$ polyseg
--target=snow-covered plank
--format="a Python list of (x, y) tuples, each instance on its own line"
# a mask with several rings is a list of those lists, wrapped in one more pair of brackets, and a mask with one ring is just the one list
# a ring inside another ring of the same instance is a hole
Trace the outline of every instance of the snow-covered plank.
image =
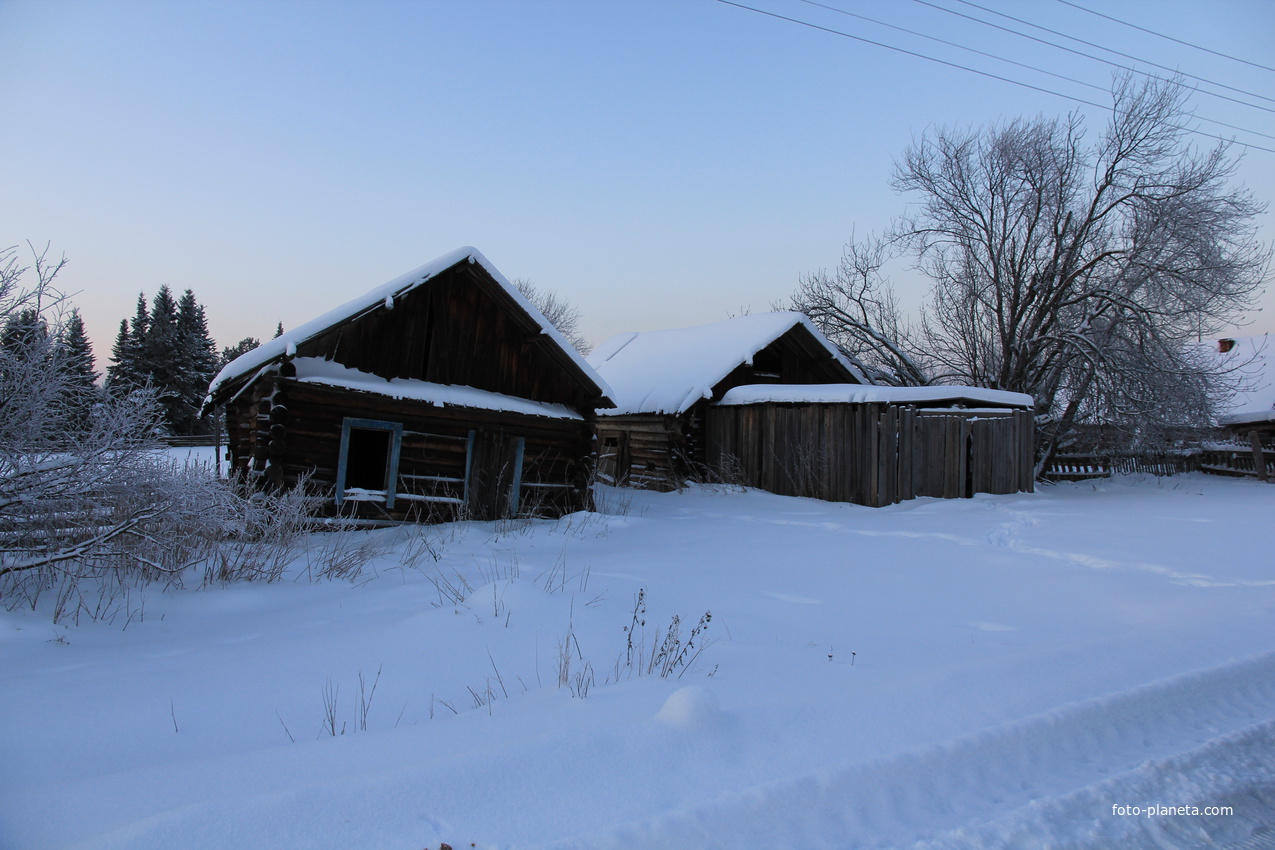
[(411, 379), (387, 379), (331, 361), (315, 358), (299, 358), (294, 361), (297, 371), (295, 380), (304, 383), (335, 387), (370, 393), (395, 399), (419, 401), (438, 406), (453, 406), (484, 410), (509, 412), (560, 419), (582, 420), (581, 414), (564, 405), (530, 400), (465, 386), (439, 384)]
[(1025, 408), (1031, 408), (1035, 403), (1030, 395), (975, 387), (957, 386), (895, 387), (847, 384), (787, 385), (766, 385), (738, 386), (725, 394), (719, 403), (725, 405), (742, 405), (768, 402), (787, 403), (839, 403), (934, 404), (940, 402), (981, 404)]

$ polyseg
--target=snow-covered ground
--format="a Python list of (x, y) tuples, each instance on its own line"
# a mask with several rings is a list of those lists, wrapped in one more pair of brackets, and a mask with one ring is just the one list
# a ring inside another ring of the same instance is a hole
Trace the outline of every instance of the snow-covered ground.
[[(1206, 847), (1268, 847), (1275, 834), (1275, 485), (1194, 475), (1049, 486), (1036, 493), (947, 501), (923, 499), (879, 509), (720, 489), (661, 494), (606, 490), (601, 513), (558, 520), (364, 532), (383, 549), (358, 582), (309, 583), (301, 566), (281, 583), (148, 592), (112, 624), (51, 625), (49, 610), (0, 612), (0, 847), (27, 848), (470, 848)], [(706, 611), (713, 614), (684, 663), (665, 678), (638, 666), (676, 613), (683, 644)], [(631, 665), (628, 633), (639, 592), (644, 599)], [(1199, 808), (1167, 814), (1147, 806)]]

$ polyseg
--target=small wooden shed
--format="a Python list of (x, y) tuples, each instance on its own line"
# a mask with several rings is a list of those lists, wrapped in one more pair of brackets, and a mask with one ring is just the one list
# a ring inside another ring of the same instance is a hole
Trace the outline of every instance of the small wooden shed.
[(491, 519), (525, 512), (551, 516), (590, 507), (594, 408), (612, 405), (606, 385), (562, 336), (476, 249), (465, 247), (392, 281), (228, 363), (211, 384), (205, 407), (224, 406), (232, 472), (263, 485), (292, 485), (303, 475), (323, 494), (328, 510), (379, 520)]
[(691, 475), (705, 470), (709, 452), (706, 442), (705, 420), (709, 404), (736, 386), (751, 384), (867, 383), (865, 378), (802, 313), (774, 312), (744, 316), (706, 325), (661, 331), (619, 334), (600, 344), (587, 360), (612, 389), (616, 408), (598, 411), (599, 475), (604, 482), (663, 490), (672, 489)]
[(812, 386), (742, 386), (731, 390), (708, 410), (709, 464), (728, 477), (772, 492), (878, 507), (921, 496), (969, 497), (976, 493), (1009, 493), (1033, 490), (1034, 424), (1031, 396), (971, 387), (900, 387), (840, 385)]

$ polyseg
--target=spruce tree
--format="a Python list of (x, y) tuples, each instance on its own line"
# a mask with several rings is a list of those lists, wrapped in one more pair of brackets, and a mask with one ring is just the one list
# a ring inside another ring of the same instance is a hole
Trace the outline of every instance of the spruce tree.
[(46, 344), (49, 338), (48, 325), (35, 309), (29, 308), (20, 311), (9, 319), (0, 333), (0, 348), (12, 355), (29, 362), (34, 358), (47, 357), (49, 352)]
[(191, 434), (208, 430), (207, 423), (202, 427), (199, 420), (199, 413), (210, 382), (218, 369), (218, 362), (215, 343), (209, 336), (204, 308), (198, 304), (192, 290), (187, 289), (179, 301), (176, 328), (176, 347), (179, 357), (180, 372), (177, 387), (181, 402), (180, 421), (173, 423), (180, 433)]
[(159, 402), (164, 411), (166, 424), (176, 433), (184, 419), (181, 376), (184, 371), (178, 344), (177, 315), (177, 306), (167, 285), (162, 285), (152, 301), (148, 326), (141, 347), (141, 370), (159, 395)]
[(211, 428), (211, 423), (201, 423), (199, 413), (210, 382), (220, 365), (215, 344), (208, 332), (206, 313), (191, 290), (186, 290), (179, 300), (175, 301), (170, 287), (163, 285), (148, 306), (144, 293), (139, 295), (136, 314), (132, 322), (122, 321), (112, 354), (113, 363), (108, 370), (108, 385), (113, 392), (127, 393), (147, 386), (156, 392), (169, 432), (181, 435), (200, 433)]
[(149, 330), (150, 318), (144, 293), (139, 293), (135, 315), (130, 327), (129, 343), (127, 350), (127, 368), (134, 375), (137, 386), (144, 384), (149, 371), (144, 361), (145, 355), (144, 351), (146, 336)]
[(78, 309), (74, 309), (61, 329), (57, 343), (59, 367), (64, 375), (64, 384), (61, 401), (68, 431), (83, 432), (89, 425), (99, 393), (93, 353)]
[(222, 349), (220, 364), (222, 367), (246, 353), (259, 347), (261, 343), (256, 338), (248, 337), (240, 341), (234, 347), (226, 347)]
[(74, 308), (62, 330), (60, 342), (63, 353), (64, 368), (77, 385), (86, 387), (94, 386), (100, 376), (95, 370), (95, 360), (90, 342), (85, 331), (84, 324), (78, 308)]
[(130, 356), (131, 337), (128, 320), (123, 318), (120, 324), (120, 328), (112, 349), (111, 358), (112, 362), (106, 370), (106, 391), (121, 395), (125, 395), (137, 386), (136, 376), (132, 369), (132, 362)]
[(150, 323), (150, 317), (144, 292), (139, 293), (135, 315), (131, 323), (127, 320), (122, 320), (118, 334), (112, 350), (112, 364), (108, 366), (106, 383), (108, 391), (117, 396), (124, 396), (147, 385), (149, 371), (144, 361), (147, 331)]
[[(56, 359), (56, 350), (47, 324), (38, 309), (26, 308), (9, 313), (0, 332), (0, 386), (5, 392), (0, 398), (0, 442), (10, 443), (19, 435), (14, 430), (13, 410), (25, 408), (44, 411), (37, 428), (22, 434), (20, 438), (30, 445), (56, 443), (60, 438), (63, 424), (51, 420), (49, 414), (56, 409), (58, 402), (59, 380)], [(20, 398), (13, 392), (20, 389)]]

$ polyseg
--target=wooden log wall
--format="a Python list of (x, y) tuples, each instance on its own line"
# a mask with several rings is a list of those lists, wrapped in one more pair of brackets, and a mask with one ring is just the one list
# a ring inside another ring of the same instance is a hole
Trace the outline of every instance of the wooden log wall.
[(508, 481), (512, 464), (509, 452), (517, 438), (523, 439), (519, 506), (537, 515), (554, 516), (591, 507), (592, 422), (428, 404), (267, 376), (226, 409), (232, 465), (239, 474), (273, 484), (295, 485), (302, 476), (309, 476), (310, 485), (329, 500), (333, 511), (343, 420), (348, 417), (403, 423), (403, 430), (394, 508), (375, 502), (348, 502), (348, 510), (369, 518), (426, 521), (478, 516), (466, 502), (466, 478), (471, 430), (500, 450), (487, 452), (492, 469), (468, 469), (471, 476), (503, 488)]
[(277, 388), (273, 376), (267, 376), (242, 392), (226, 406), (227, 446), (232, 474), (247, 478), (264, 473), (268, 457), (268, 451), (271, 401)]
[(881, 506), (921, 496), (960, 498), (977, 492), (1006, 493), (1032, 490), (1034, 423), (1031, 411), (978, 412), (940, 411), (884, 404), (761, 404), (713, 407), (708, 418), (709, 462), (715, 469), (738, 476), (741, 483), (778, 493)]
[(688, 438), (685, 418), (660, 414), (638, 414), (619, 416), (600, 416), (596, 421), (598, 444), (598, 468), (601, 479), (606, 483), (665, 491), (675, 489), (691, 472), (688, 459)]

